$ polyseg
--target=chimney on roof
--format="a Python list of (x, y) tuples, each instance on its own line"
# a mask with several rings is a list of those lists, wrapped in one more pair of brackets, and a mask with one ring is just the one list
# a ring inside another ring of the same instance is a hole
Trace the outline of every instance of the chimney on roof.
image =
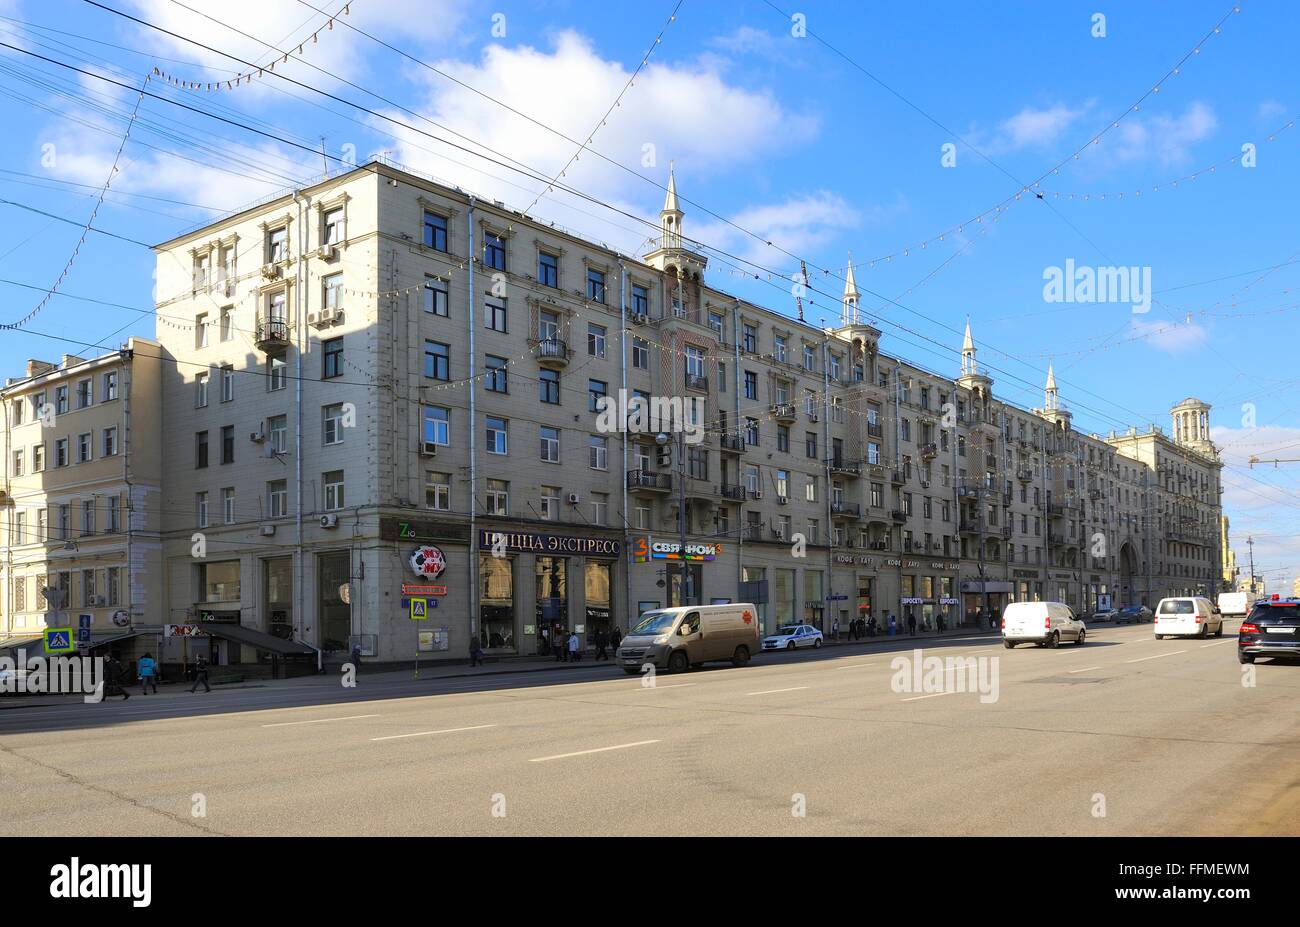
[(27, 362), (27, 377), (33, 377), (38, 376), (54, 369), (55, 365), (49, 362), (36, 359), (29, 359)]

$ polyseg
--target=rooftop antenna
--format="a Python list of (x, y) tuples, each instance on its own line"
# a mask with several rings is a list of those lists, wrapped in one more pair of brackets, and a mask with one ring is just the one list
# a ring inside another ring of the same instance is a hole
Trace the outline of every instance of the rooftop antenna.
[(330, 171), (328, 159), (326, 152), (326, 141), (325, 136), (321, 136), (321, 151), (324, 168), (324, 175), (327, 180), (330, 176)]

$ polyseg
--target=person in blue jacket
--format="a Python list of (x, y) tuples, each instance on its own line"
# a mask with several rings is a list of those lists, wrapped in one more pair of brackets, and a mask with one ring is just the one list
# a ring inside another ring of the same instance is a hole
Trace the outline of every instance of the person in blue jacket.
[(138, 670), (142, 686), (142, 694), (147, 694), (151, 685), (155, 694), (157, 694), (157, 663), (149, 652), (139, 659)]

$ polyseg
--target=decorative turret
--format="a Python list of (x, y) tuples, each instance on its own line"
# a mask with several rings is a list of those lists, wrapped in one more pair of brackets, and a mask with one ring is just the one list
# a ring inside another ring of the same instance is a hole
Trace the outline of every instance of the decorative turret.
[(664, 206), (660, 212), (661, 233), (658, 247), (645, 256), (646, 262), (658, 269), (676, 271), (682, 281), (699, 280), (707, 264), (707, 257), (692, 251), (684, 246), (682, 228), (684, 213), (679, 204), (673, 165), (671, 163)]
[(987, 402), (991, 397), (992, 379), (978, 369), (977, 354), (972, 335), (969, 319), (967, 321), (961, 355), (961, 373), (955, 382), (978, 396), (982, 402)]

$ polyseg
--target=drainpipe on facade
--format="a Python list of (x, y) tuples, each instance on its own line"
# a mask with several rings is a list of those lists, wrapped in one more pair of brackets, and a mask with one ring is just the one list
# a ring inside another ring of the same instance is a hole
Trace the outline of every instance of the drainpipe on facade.
[(823, 410), (822, 433), (825, 480), (825, 508), (828, 537), (826, 564), (826, 576), (821, 589), (822, 623), (825, 626), (828, 596), (834, 593), (834, 529), (832, 497), (831, 446), (829, 431), (830, 390), (829, 376), (828, 337), (823, 329), (821, 358), (823, 377)]
[[(741, 408), (741, 392), (742, 372), (740, 366), (740, 300), (735, 300), (733, 307), (733, 376), (734, 386), (733, 390), (735, 433), (740, 439), (740, 445), (743, 453), (744, 443), (740, 412)], [(737, 513), (737, 599), (744, 579), (743, 554), (746, 524), (743, 520), (744, 508), (742, 504)], [(742, 470), (743, 454), (737, 456), (736, 467), (737, 485), (745, 486)]]
[(295, 191), (292, 197), (298, 206), (299, 244), (295, 274), (295, 332), (296, 336), (295, 359), (296, 380), (295, 391), (295, 454), (296, 536), (295, 623), (299, 639), (317, 651), (317, 671), (323, 671), (323, 651), (303, 639), (304, 605), (303, 590), (305, 567), (303, 507), (302, 419), (303, 397), (303, 358), (304, 342), (307, 233), (306, 211), (311, 201), (309, 196)]
[(468, 196), (468, 308), (469, 344), (469, 434), (468, 444), (469, 456), (469, 534), (466, 547), (467, 559), (469, 614), (468, 630), (471, 640), (477, 634), (476, 621), (478, 610), (478, 551), (475, 516), (476, 510), (476, 443), (475, 438), (477, 430), (475, 373), (476, 367), (475, 342), (476, 318), (475, 269), (477, 258), (475, 243), (474, 217), (476, 198), (472, 193)]
[[(630, 609), (630, 577), (632, 561), (630, 538), (628, 475), (628, 430), (625, 410), (620, 410), (620, 428), (622, 451), (622, 496), (623, 546), (622, 557), (623, 563), (624, 611), (629, 616), (629, 629), (633, 615)], [(628, 332), (627, 305), (627, 273), (624, 261), (621, 257), (618, 261), (620, 269), (620, 363), (621, 397), (627, 397), (627, 350)], [(611, 619), (616, 628), (622, 624), (611, 607)]]

